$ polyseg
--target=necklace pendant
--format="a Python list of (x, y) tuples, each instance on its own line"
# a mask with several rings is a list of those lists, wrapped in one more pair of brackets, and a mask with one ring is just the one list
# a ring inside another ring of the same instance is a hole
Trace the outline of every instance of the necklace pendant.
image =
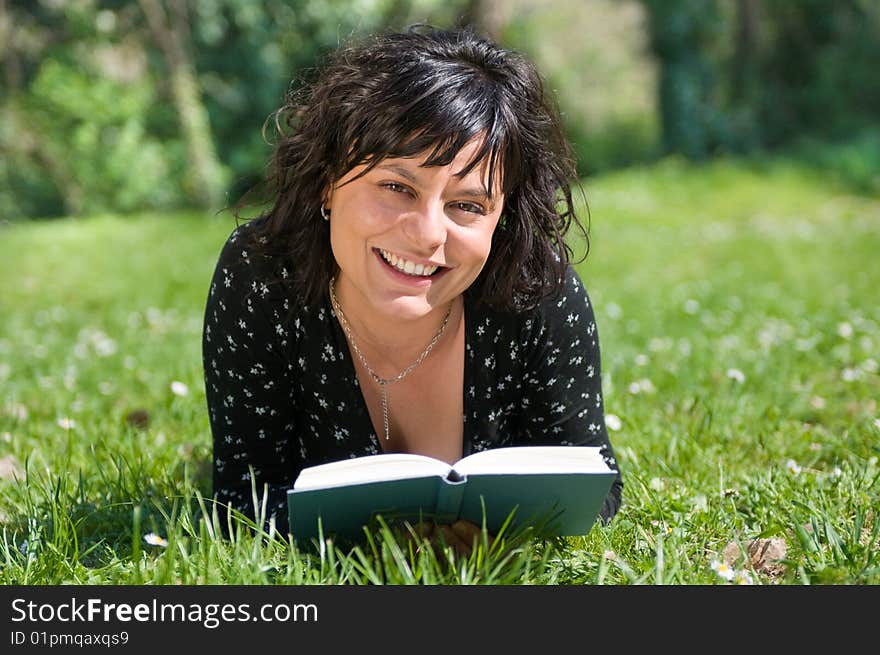
[(387, 384), (380, 384), (383, 419), (383, 423), (386, 441), (390, 441), (390, 435), (388, 411), (387, 392)]

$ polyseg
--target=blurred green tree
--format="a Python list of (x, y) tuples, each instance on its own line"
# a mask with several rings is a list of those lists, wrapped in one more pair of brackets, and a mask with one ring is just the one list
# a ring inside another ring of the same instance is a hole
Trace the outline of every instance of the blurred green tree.
[(222, 206), (226, 185), (226, 173), (216, 154), (208, 113), (202, 101), (202, 95), (191, 53), (190, 20), (188, 3), (183, 0), (167, 0), (164, 4), (159, 0), (138, 0), (153, 39), (163, 56), (167, 73), (170, 78), (170, 91), (177, 114), (181, 135), (186, 145), (187, 163), (186, 185), (190, 196), (198, 206), (208, 209), (216, 209)]
[(659, 102), (664, 150), (697, 159), (724, 151), (745, 151), (791, 145), (809, 136), (833, 140), (858, 138), (876, 128), (880, 114), (880, 77), (876, 73), (876, 61), (880, 61), (880, 3), (870, 0), (640, 0), (648, 12), (651, 46), (660, 64)]
[(880, 58), (880, 1), (867, 0), (556, 0), (50, 0), (0, 0), (0, 219), (188, 206), (217, 207), (234, 203), (261, 178), (270, 154), (271, 117), (290, 87), (299, 85), (322, 55), (350, 36), (421, 22), (442, 26), (469, 24), (537, 60), (559, 102), (583, 174), (653, 158), (658, 148), (698, 159), (721, 153), (787, 146), (807, 138), (842, 140), (844, 145), (829, 155), (812, 146), (798, 152), (827, 166), (829, 161), (862, 188), (876, 188), (880, 158), (873, 153), (880, 134), (880, 78), (874, 69)]
[(4, 2), (0, 8), (0, 24), (10, 26), (3, 50), (4, 90), (0, 107), (0, 211), (5, 219), (23, 216), (40, 216), (112, 210), (125, 211), (176, 204), (184, 198), (176, 175), (186, 164), (178, 157), (179, 141), (153, 132), (148, 117), (157, 103), (159, 84), (151, 75), (139, 31), (119, 29), (131, 20), (130, 13), (99, 10), (89, 3), (59, 2), (50, 3)]
[(714, 49), (723, 33), (724, 25), (717, 0), (642, 0), (647, 11), (651, 48), (661, 62), (659, 86), (659, 106), (661, 117), (663, 151), (680, 153), (693, 159), (702, 159), (714, 153), (723, 141), (726, 129), (724, 112), (718, 97), (721, 78), (719, 63)]

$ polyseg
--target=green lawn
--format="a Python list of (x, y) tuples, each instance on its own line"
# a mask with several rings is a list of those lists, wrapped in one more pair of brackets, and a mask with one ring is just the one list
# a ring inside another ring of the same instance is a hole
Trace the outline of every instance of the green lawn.
[[(674, 161), (588, 180), (592, 251), (580, 268), (598, 314), (606, 409), (625, 484), (623, 510), (609, 526), (598, 525), (585, 537), (544, 541), (513, 533), (459, 561), (450, 552), (415, 551), (382, 532), (365, 547), (349, 552), (330, 545), (319, 553), (293, 548), (282, 535), (240, 531), (234, 540), (215, 539), (216, 527), (199, 496), (210, 494), (211, 443), (205, 407), (200, 354), (202, 311), (216, 255), (234, 223), (230, 216), (180, 215), (108, 216), (17, 224), (0, 229), (0, 526), (0, 584), (109, 583), (201, 583), (729, 584), (716, 570), (726, 548), (744, 550), (757, 538), (783, 561), (730, 560), (739, 580), (756, 584), (880, 584), (880, 409), (880, 295), (880, 201), (852, 194), (817, 172), (782, 160), (758, 163), (720, 162), (699, 169)], [(149, 423), (142, 429), (125, 420), (133, 410), (146, 410)], [(148, 532), (167, 538), (167, 546), (147, 544)], [(182, 382), (187, 393), (174, 393), (172, 382)]]

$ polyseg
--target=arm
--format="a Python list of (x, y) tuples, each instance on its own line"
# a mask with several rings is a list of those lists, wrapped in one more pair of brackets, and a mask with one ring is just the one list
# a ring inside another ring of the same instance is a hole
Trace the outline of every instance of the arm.
[(592, 306), (583, 284), (574, 270), (569, 267), (564, 290), (558, 298), (545, 299), (526, 322), (523, 341), (528, 343), (528, 357), (525, 365), (523, 389), (522, 438), (520, 445), (559, 445), (600, 446), (605, 461), (619, 472), (600, 511), (601, 518), (607, 522), (617, 513), (621, 502), (622, 480), (605, 425), (601, 378), (599, 340)]
[(274, 515), (278, 529), (286, 533), (286, 492), (298, 472), (291, 443), (294, 426), (289, 364), (290, 338), (284, 326), (287, 303), (279, 286), (271, 283), (271, 267), (249, 252), (246, 240), (249, 224), (234, 230), (221, 252), (210, 287), (204, 318), (202, 351), (207, 405), (213, 440), (213, 489), (222, 523), (226, 525), (225, 504), (258, 520), (266, 484), (268, 488), (266, 519)]

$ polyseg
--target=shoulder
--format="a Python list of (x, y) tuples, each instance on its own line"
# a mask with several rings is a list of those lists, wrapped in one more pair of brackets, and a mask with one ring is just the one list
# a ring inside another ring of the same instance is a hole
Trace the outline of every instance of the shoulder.
[(503, 339), (515, 339), (521, 344), (535, 346), (550, 339), (578, 339), (582, 334), (595, 335), (596, 327), (591, 302), (582, 278), (572, 266), (567, 266), (563, 285), (558, 293), (547, 295), (535, 305), (527, 309), (496, 309), (472, 300), (465, 306), (474, 324), (474, 338), (477, 342), (488, 337), (497, 342)]
[(547, 296), (539, 303), (539, 310), (545, 313), (552, 314), (563, 308), (575, 308), (591, 305), (583, 280), (573, 266), (568, 265), (566, 269), (562, 287), (558, 293)]
[(564, 283), (559, 293), (544, 299), (537, 310), (542, 328), (559, 340), (577, 344), (584, 342), (593, 346), (597, 345), (597, 331), (596, 320), (591, 301), (585, 285), (581, 277), (575, 269), (569, 265), (566, 271)]
[(285, 342), (298, 333), (290, 326), (296, 324), (298, 315), (308, 311), (293, 284), (293, 263), (290, 256), (271, 252), (261, 232), (262, 219), (255, 219), (234, 228), (223, 245), (209, 290), (208, 311), (219, 310), (239, 322), (263, 321)]
[(525, 328), (531, 328), (543, 326), (551, 326), (561, 322), (569, 325), (583, 318), (593, 320), (592, 305), (585, 285), (580, 275), (570, 264), (566, 269), (562, 285), (557, 293), (550, 294), (542, 298), (535, 306), (525, 310), (510, 312), (516, 323)]
[(291, 289), (290, 282), (293, 276), (293, 263), (288, 255), (270, 250), (267, 238), (262, 231), (265, 220), (261, 218), (256, 218), (234, 228), (224, 243), (218, 259), (217, 270), (228, 276), (237, 278), (237, 288), (249, 287), (264, 297), (273, 292), (282, 292), (289, 297)]
[(227, 266), (244, 267), (253, 267), (255, 260), (258, 265), (265, 259), (257, 254), (266, 246), (266, 239), (260, 235), (263, 218), (257, 218), (236, 226), (227, 237), (222, 247), (220, 255), (220, 263)]

